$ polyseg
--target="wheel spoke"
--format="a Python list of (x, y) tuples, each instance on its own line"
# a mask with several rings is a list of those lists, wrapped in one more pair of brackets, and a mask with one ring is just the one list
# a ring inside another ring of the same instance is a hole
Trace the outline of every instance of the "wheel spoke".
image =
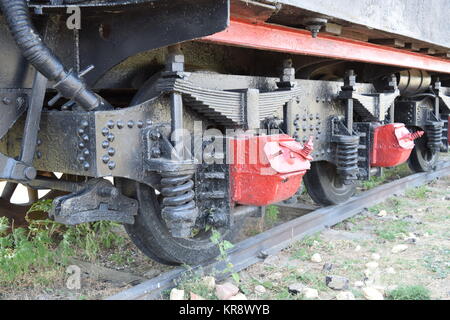
[(9, 182), (7, 182), (1, 195), (1, 198), (6, 200), (10, 201), (18, 185), (17, 183)]
[(28, 196), (30, 205), (31, 204), (35, 202), (39, 199), (38, 194), (38, 190), (30, 188), (27, 188)]

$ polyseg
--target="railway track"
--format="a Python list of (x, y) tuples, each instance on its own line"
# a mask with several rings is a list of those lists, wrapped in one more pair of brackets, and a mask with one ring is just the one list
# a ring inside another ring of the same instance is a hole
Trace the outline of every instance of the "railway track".
[[(402, 194), (406, 189), (420, 186), (441, 177), (450, 175), (450, 161), (441, 161), (434, 172), (414, 174), (406, 177), (380, 186), (355, 196), (347, 202), (339, 205), (321, 208), (295, 219), (254, 236), (236, 244), (229, 253), (229, 260), (233, 265), (233, 271), (238, 272), (253, 264), (264, 260), (267, 256), (274, 255), (294, 242), (319, 231), (343, 221), (359, 213), (364, 209), (377, 204), (394, 195)], [(188, 270), (182, 266), (105, 299), (110, 300), (141, 300), (160, 299), (163, 291), (176, 287), (177, 282)], [(212, 261), (205, 264), (193, 267), (189, 272), (197, 272), (205, 274), (214, 271), (219, 273), (225, 269), (225, 263), (221, 261)]]

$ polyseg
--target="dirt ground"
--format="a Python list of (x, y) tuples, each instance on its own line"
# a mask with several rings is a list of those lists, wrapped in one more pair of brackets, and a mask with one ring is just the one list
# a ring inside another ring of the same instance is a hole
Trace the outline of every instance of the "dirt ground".
[[(365, 289), (369, 287), (376, 290), (388, 299), (393, 290), (406, 286), (419, 286), (429, 290), (430, 299), (450, 300), (450, 178), (446, 177), (425, 186), (407, 191), (405, 195), (391, 198), (379, 205), (369, 208), (358, 215), (329, 229), (294, 244), (277, 255), (268, 257), (265, 261), (252, 266), (239, 273), (240, 280), (238, 287), (244, 299), (317, 299), (324, 300), (349, 297), (347, 293), (356, 299), (367, 299)], [(101, 253), (95, 262), (82, 261), (80, 257), (73, 259), (72, 264), (81, 267), (81, 289), (69, 289), (67, 285), (70, 275), (59, 266), (55, 265), (54, 275), (52, 282), (37, 283), (33, 279), (40, 276), (38, 270), (29, 275), (29, 280), (20, 285), (0, 288), (0, 300), (15, 299), (69, 299), (73, 300), (102, 299), (171, 269), (147, 258), (131, 243), (122, 228), (113, 231), (125, 239), (124, 245), (118, 250), (113, 248)], [(306, 210), (296, 212), (285, 207), (267, 221), (252, 221), (243, 238), (254, 235), (262, 230), (305, 213), (311, 208), (312, 203), (303, 195)], [(197, 285), (198, 279), (192, 279), (183, 285), (186, 299), (191, 292), (212, 299), (217, 298), (215, 289)], [(343, 281), (343, 289), (331, 289), (326, 276)], [(405, 245), (400, 252), (392, 252), (395, 246), (398, 250), (398, 245)], [(305, 288), (309, 290), (305, 296)]]

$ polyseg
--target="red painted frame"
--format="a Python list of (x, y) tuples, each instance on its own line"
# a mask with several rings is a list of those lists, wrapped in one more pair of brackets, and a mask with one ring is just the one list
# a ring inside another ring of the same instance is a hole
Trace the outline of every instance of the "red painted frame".
[(450, 73), (450, 60), (383, 46), (360, 41), (347, 39), (324, 35), (320, 35), (316, 38), (312, 38), (310, 32), (283, 26), (264, 24), (257, 24), (243, 20), (232, 18), (229, 26), (226, 30), (201, 39), (203, 41), (211, 42), (220, 44), (296, 54), (319, 56), (370, 63), (387, 65), (419, 69), (443, 73)]

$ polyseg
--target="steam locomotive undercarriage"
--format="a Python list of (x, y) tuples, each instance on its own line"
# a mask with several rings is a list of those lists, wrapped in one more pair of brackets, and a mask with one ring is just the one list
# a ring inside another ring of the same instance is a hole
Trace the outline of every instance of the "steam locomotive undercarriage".
[[(166, 264), (199, 263), (216, 255), (218, 248), (209, 240), (211, 229), (220, 231), (224, 239), (232, 239), (247, 213), (263, 211), (264, 206), (289, 199), (295, 201), (302, 179), (312, 199), (323, 206), (346, 202), (354, 193), (358, 182), (380, 173), (381, 168), (395, 166), (407, 161), (414, 172), (434, 170), (440, 152), (448, 152), (449, 145), (450, 85), (450, 60), (380, 46), (368, 45), (320, 35), (314, 39), (321, 26), (307, 25), (308, 31), (278, 26), (255, 24), (241, 20), (248, 11), (236, 11), (238, 1), (232, 1), (230, 24), (229, 0), (205, 1), (44, 1), (0, 0), (3, 16), (0, 20), (2, 54), (0, 84), (2, 116), (0, 123), (0, 179), (7, 182), (0, 197), (1, 214), (21, 225), (30, 204), (39, 199), (38, 190), (52, 190), (43, 198), (54, 199), (50, 216), (57, 221), (69, 225), (105, 220), (123, 223), (134, 243), (149, 257)], [(75, 5), (81, 13), (82, 28), (69, 29), (67, 5)], [(20, 183), (29, 189), (29, 204), (15, 205), (10, 200)], [(232, 161), (242, 156), (244, 160), (256, 153), (263, 155), (253, 163)], [(356, 46), (379, 54), (365, 57), (352, 50)], [(251, 7), (262, 15), (270, 6), (252, 2)], [(398, 54), (398, 61), (389, 60)], [(299, 47), (294, 41), (304, 41)]]

